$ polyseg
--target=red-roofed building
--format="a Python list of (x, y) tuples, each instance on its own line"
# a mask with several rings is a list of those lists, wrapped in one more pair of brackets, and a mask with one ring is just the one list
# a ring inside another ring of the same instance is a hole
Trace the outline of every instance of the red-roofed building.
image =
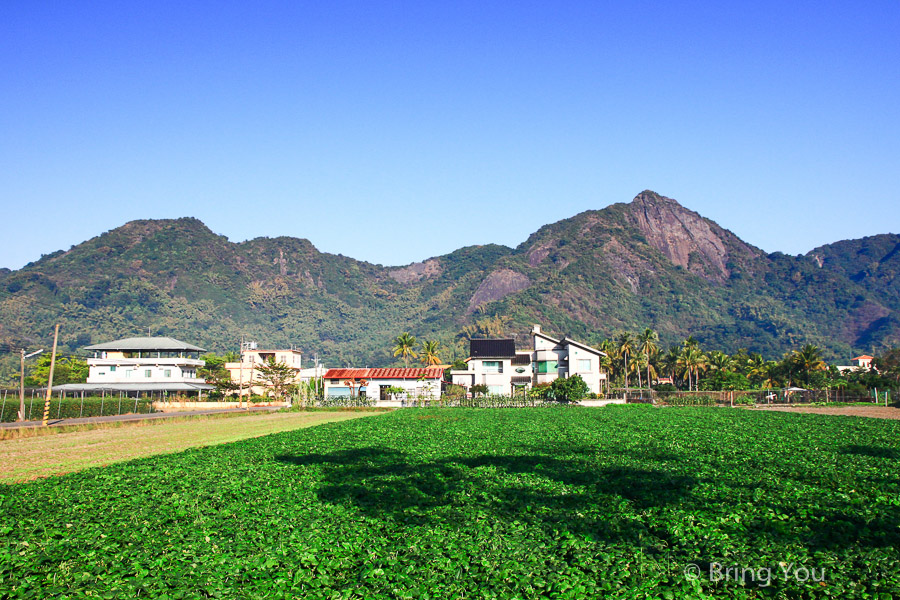
[(852, 371), (867, 371), (873, 368), (873, 363), (874, 357), (872, 356), (864, 354), (853, 358), (851, 360), (854, 364), (850, 366), (837, 366), (837, 369), (842, 373)]
[(350, 396), (364, 396), (387, 402), (393, 399), (387, 390), (391, 388), (402, 388), (408, 399), (417, 398), (435, 400), (440, 397), (443, 372), (441, 367), (417, 367), (413, 368), (340, 368), (330, 369), (324, 374), (325, 397)]

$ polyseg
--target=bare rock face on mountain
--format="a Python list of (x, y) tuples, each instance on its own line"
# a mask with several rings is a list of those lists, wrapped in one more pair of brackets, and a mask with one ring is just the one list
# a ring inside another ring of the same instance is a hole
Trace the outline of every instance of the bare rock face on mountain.
[(413, 263), (405, 267), (394, 269), (387, 273), (391, 278), (400, 283), (411, 283), (426, 278), (436, 277), (441, 274), (441, 270), (440, 261), (436, 259), (429, 259), (428, 261)]
[(471, 298), (466, 314), (470, 314), (480, 305), (498, 300), (527, 288), (531, 282), (527, 276), (509, 269), (501, 269), (490, 273), (479, 286)]
[(672, 263), (708, 280), (723, 282), (728, 279), (730, 272), (727, 264), (732, 250), (735, 246), (746, 254), (761, 254), (759, 251), (740, 241), (737, 237), (696, 213), (684, 208), (677, 201), (646, 190), (638, 195), (630, 205), (632, 218), (651, 246), (663, 253)]

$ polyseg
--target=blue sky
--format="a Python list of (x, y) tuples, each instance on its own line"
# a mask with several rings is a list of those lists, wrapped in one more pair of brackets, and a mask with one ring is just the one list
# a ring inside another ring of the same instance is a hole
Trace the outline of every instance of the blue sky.
[(0, 266), (14, 268), (138, 218), (196, 217), (233, 241), (282, 234), (310, 239), (319, 249), (387, 265), (410, 263), (472, 244), (497, 243), (516, 246), (541, 225), (617, 202), (627, 202), (645, 188), (670, 196), (769, 252), (803, 253), (822, 243), (900, 230), (900, 2), (756, 2), (750, 3), (674, 2), (106, 2), (62, 3), (11, 0), (0, 4), (0, 185), (5, 239)]

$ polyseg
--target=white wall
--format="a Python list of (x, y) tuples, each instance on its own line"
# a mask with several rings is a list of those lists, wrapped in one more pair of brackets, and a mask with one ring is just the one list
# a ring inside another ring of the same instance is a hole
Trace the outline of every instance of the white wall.
[[(86, 383), (108, 384), (131, 383), (176, 383), (180, 382), (193, 383), (203, 382), (197, 375), (197, 370), (206, 364), (202, 360), (179, 358), (134, 359), (107, 359), (86, 359), (90, 370)], [(150, 370), (150, 377), (146, 376), (146, 370)], [(165, 375), (169, 370), (169, 377)]]

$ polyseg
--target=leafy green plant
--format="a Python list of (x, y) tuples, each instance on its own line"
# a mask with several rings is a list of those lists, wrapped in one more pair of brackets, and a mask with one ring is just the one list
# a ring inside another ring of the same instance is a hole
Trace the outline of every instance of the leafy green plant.
[[(900, 422), (693, 408), (677, 410), (635, 406), (596, 409), (553, 407), (536, 410), (416, 409), (154, 457), (2, 489), (0, 507), (0, 570), (4, 593), (10, 597), (361, 597), (459, 597), (534, 598), (552, 597), (755, 598), (886, 598), (900, 589), (898, 506), (900, 471)], [(715, 563), (781, 571), (781, 565), (825, 570), (824, 581), (774, 576), (767, 587), (709, 578), (709, 566)], [(692, 563), (701, 569), (696, 579), (684, 576)]]

